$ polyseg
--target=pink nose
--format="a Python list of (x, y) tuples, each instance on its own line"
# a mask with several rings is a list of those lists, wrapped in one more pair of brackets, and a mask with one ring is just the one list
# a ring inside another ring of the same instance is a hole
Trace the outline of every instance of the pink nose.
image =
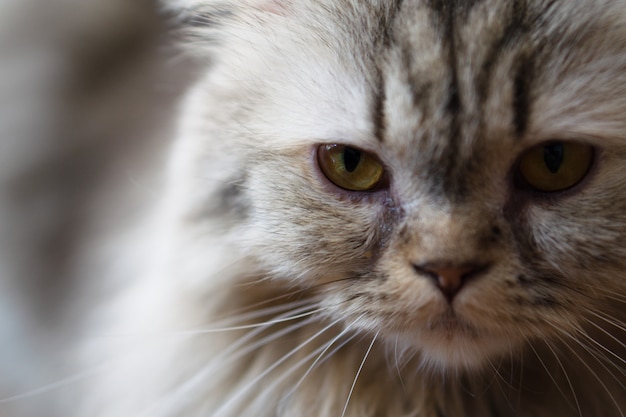
[(478, 276), (483, 273), (488, 269), (488, 265), (467, 264), (459, 265), (440, 263), (436, 264), (424, 263), (426, 264), (414, 265), (414, 269), (419, 273), (432, 279), (436, 285), (450, 303), (467, 281)]

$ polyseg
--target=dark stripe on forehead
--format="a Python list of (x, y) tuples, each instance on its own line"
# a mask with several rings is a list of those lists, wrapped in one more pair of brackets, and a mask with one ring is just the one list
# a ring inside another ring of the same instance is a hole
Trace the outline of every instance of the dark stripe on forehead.
[(383, 73), (381, 56), (383, 55), (383, 50), (390, 47), (394, 41), (393, 27), (395, 19), (402, 7), (403, 0), (397, 0), (393, 6), (389, 10), (389, 15), (380, 14), (380, 19), (379, 38), (377, 42), (379, 50), (377, 55), (376, 62), (374, 93), (372, 101), (372, 106), (371, 115), (373, 123), (375, 137), (380, 143), (384, 142), (386, 127), (385, 105), (386, 101), (385, 79)]
[(396, 18), (399, 15), (403, 5), (404, 0), (397, 0), (390, 6), (382, 10), (378, 17), (379, 25), (377, 40), (378, 45), (384, 48), (390, 47), (395, 41), (393, 30)]
[(510, 13), (506, 16), (501, 17), (507, 20), (504, 25), (504, 29), (500, 37), (493, 42), (483, 62), (481, 70), (477, 76), (476, 83), (477, 91), (481, 98), (481, 105), (484, 104), (487, 94), (490, 80), (491, 80), (493, 71), (502, 56), (504, 51), (516, 42), (528, 29), (525, 16), (525, 9), (521, 2), (511, 3)]
[(484, 0), (428, 0), (426, 3), (431, 10), (440, 15), (443, 16), (447, 15), (448, 11), (454, 9), (458, 16), (463, 18), (467, 16), (475, 6), (480, 4), (484, 2)]
[[(394, 12), (396, 14), (398, 14), (402, 8), (404, 3), (404, 0), (396, 0)], [(390, 21), (390, 28), (392, 25), (394, 20), (395, 14)]]
[[(506, 21), (501, 35), (492, 45), (485, 57), (481, 69), (478, 73), (475, 81), (477, 93), (479, 98), (479, 107), (483, 108), (489, 95), (490, 85), (494, 71), (501, 59), (505, 56), (507, 51), (513, 51), (513, 47), (523, 47), (517, 43), (526, 36), (531, 28), (533, 18), (529, 14), (525, 1), (521, 0), (510, 3), (509, 14), (501, 17)], [(528, 51), (515, 60), (515, 67), (511, 69), (513, 80), (513, 111), (514, 117), (513, 121), (515, 133), (519, 138), (524, 135), (527, 125), (530, 105), (529, 94), (530, 83), (532, 74), (532, 59)]]
[(376, 78), (376, 82), (373, 100), (372, 116), (374, 131), (374, 136), (380, 143), (384, 142), (386, 127), (385, 105), (386, 99), (386, 94), (384, 81), (384, 77), (381, 70), (378, 69), (375, 74)]
[(514, 124), (515, 132), (518, 138), (523, 137), (526, 131), (530, 112), (530, 105), (531, 103), (529, 95), (530, 86), (533, 73), (532, 63), (531, 58), (522, 56), (518, 60), (515, 78), (514, 80), (513, 103)]
[[(415, 54), (421, 49), (412, 45), (413, 39), (409, 36), (396, 39), (393, 46), (399, 54), (401, 69), (400, 76), (411, 92), (412, 104), (417, 114), (421, 115), (422, 120), (428, 121), (439, 120), (434, 128), (421, 139), (428, 143), (430, 148), (434, 158), (426, 169), (425, 175), (429, 178), (432, 192), (442, 197), (446, 195), (455, 199), (463, 198), (466, 190), (463, 173), (464, 163), (459, 158), (462, 118), (464, 111), (459, 82), (457, 52), (457, 26), (459, 17), (454, 1), (432, 0), (425, 3), (428, 8), (420, 7), (411, 11), (424, 14), (420, 17), (430, 17), (430, 29), (437, 39), (441, 61), (439, 73), (435, 80), (428, 72), (424, 78), (421, 57)], [(411, 26), (403, 29), (411, 31)], [(442, 114), (445, 120), (440, 120)]]
[[(447, 96), (445, 104), (445, 110), (449, 117), (449, 126), (447, 146), (441, 160), (437, 162), (437, 171), (443, 168), (440, 175), (442, 191), (456, 198), (462, 198), (463, 190), (462, 178), (457, 174), (460, 168), (458, 164), (459, 145), (461, 132), (462, 99), (460, 93), (458, 72), (457, 43), (456, 39), (457, 33), (458, 15), (457, 2), (442, 0), (430, 0), (430, 6), (435, 12), (436, 20), (435, 24), (442, 31), (442, 40), (447, 53), (448, 67), (450, 72)], [(469, 1), (463, 8), (465, 15), (476, 2)]]
[(432, 110), (429, 106), (429, 99), (428, 99), (432, 92), (433, 86), (432, 82), (426, 78), (422, 79), (412, 70), (413, 64), (413, 53), (409, 45), (404, 45), (400, 47), (403, 71), (405, 77), (403, 80), (410, 89), (412, 102), (411, 103), (413, 107), (418, 109), (425, 119), (429, 118)]

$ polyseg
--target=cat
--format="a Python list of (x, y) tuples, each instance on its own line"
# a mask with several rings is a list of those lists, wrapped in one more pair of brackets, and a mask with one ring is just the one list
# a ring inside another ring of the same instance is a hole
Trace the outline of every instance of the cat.
[(84, 334), (76, 355), (86, 375), (57, 394), (68, 396), (65, 416), (357, 417), (624, 416), (626, 412), (626, 275), (626, 179), (626, 2), (606, 0), (506, 1), (502, 0), (177, 0), (161, 4), (178, 27), (176, 39), (197, 64), (199, 74), (182, 101), (162, 185), (133, 226), (110, 238), (104, 249), (86, 243), (77, 254), (73, 273), (87, 288), (100, 279), (118, 282), (119, 297), (103, 296), (83, 318)]

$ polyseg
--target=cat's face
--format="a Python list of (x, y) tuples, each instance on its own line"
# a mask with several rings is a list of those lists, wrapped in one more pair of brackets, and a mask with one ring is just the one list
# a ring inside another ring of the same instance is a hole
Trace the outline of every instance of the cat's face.
[[(253, 2), (249, 9), (199, 0), (197, 39), (220, 52), (211, 72), (200, 84), (190, 102), (188, 137), (179, 161), (194, 179), (211, 177), (207, 200), (196, 200), (194, 210), (222, 216), (239, 243), (278, 279), (291, 281), (320, 294), (327, 314), (412, 352), (421, 352), (424, 362), (444, 369), (482, 365), (491, 355), (509, 354), (530, 339), (566, 340), (579, 330), (623, 313), (611, 309), (626, 293), (626, 178), (626, 3), (602, 1), (511, 2), (507, 1), (457, 2), (407, 0), (403, 1)], [(193, 187), (208, 187), (201, 179)]]

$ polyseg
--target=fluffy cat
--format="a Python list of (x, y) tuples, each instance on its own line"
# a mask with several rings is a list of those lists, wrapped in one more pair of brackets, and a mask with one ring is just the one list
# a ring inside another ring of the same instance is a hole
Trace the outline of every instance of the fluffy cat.
[(122, 288), (119, 298), (105, 297), (85, 319), (81, 369), (98, 364), (81, 383), (61, 390), (70, 397), (65, 415), (89, 416), (346, 417), (625, 416), (626, 309), (626, 177), (626, 2), (605, 0), (508, 1), (384, 0), (178, 0), (164, 5), (181, 27), (180, 41), (201, 63), (201, 73), (184, 100), (163, 186), (131, 232), (112, 237), (107, 251), (85, 244), (72, 273), (80, 280), (116, 279)]

